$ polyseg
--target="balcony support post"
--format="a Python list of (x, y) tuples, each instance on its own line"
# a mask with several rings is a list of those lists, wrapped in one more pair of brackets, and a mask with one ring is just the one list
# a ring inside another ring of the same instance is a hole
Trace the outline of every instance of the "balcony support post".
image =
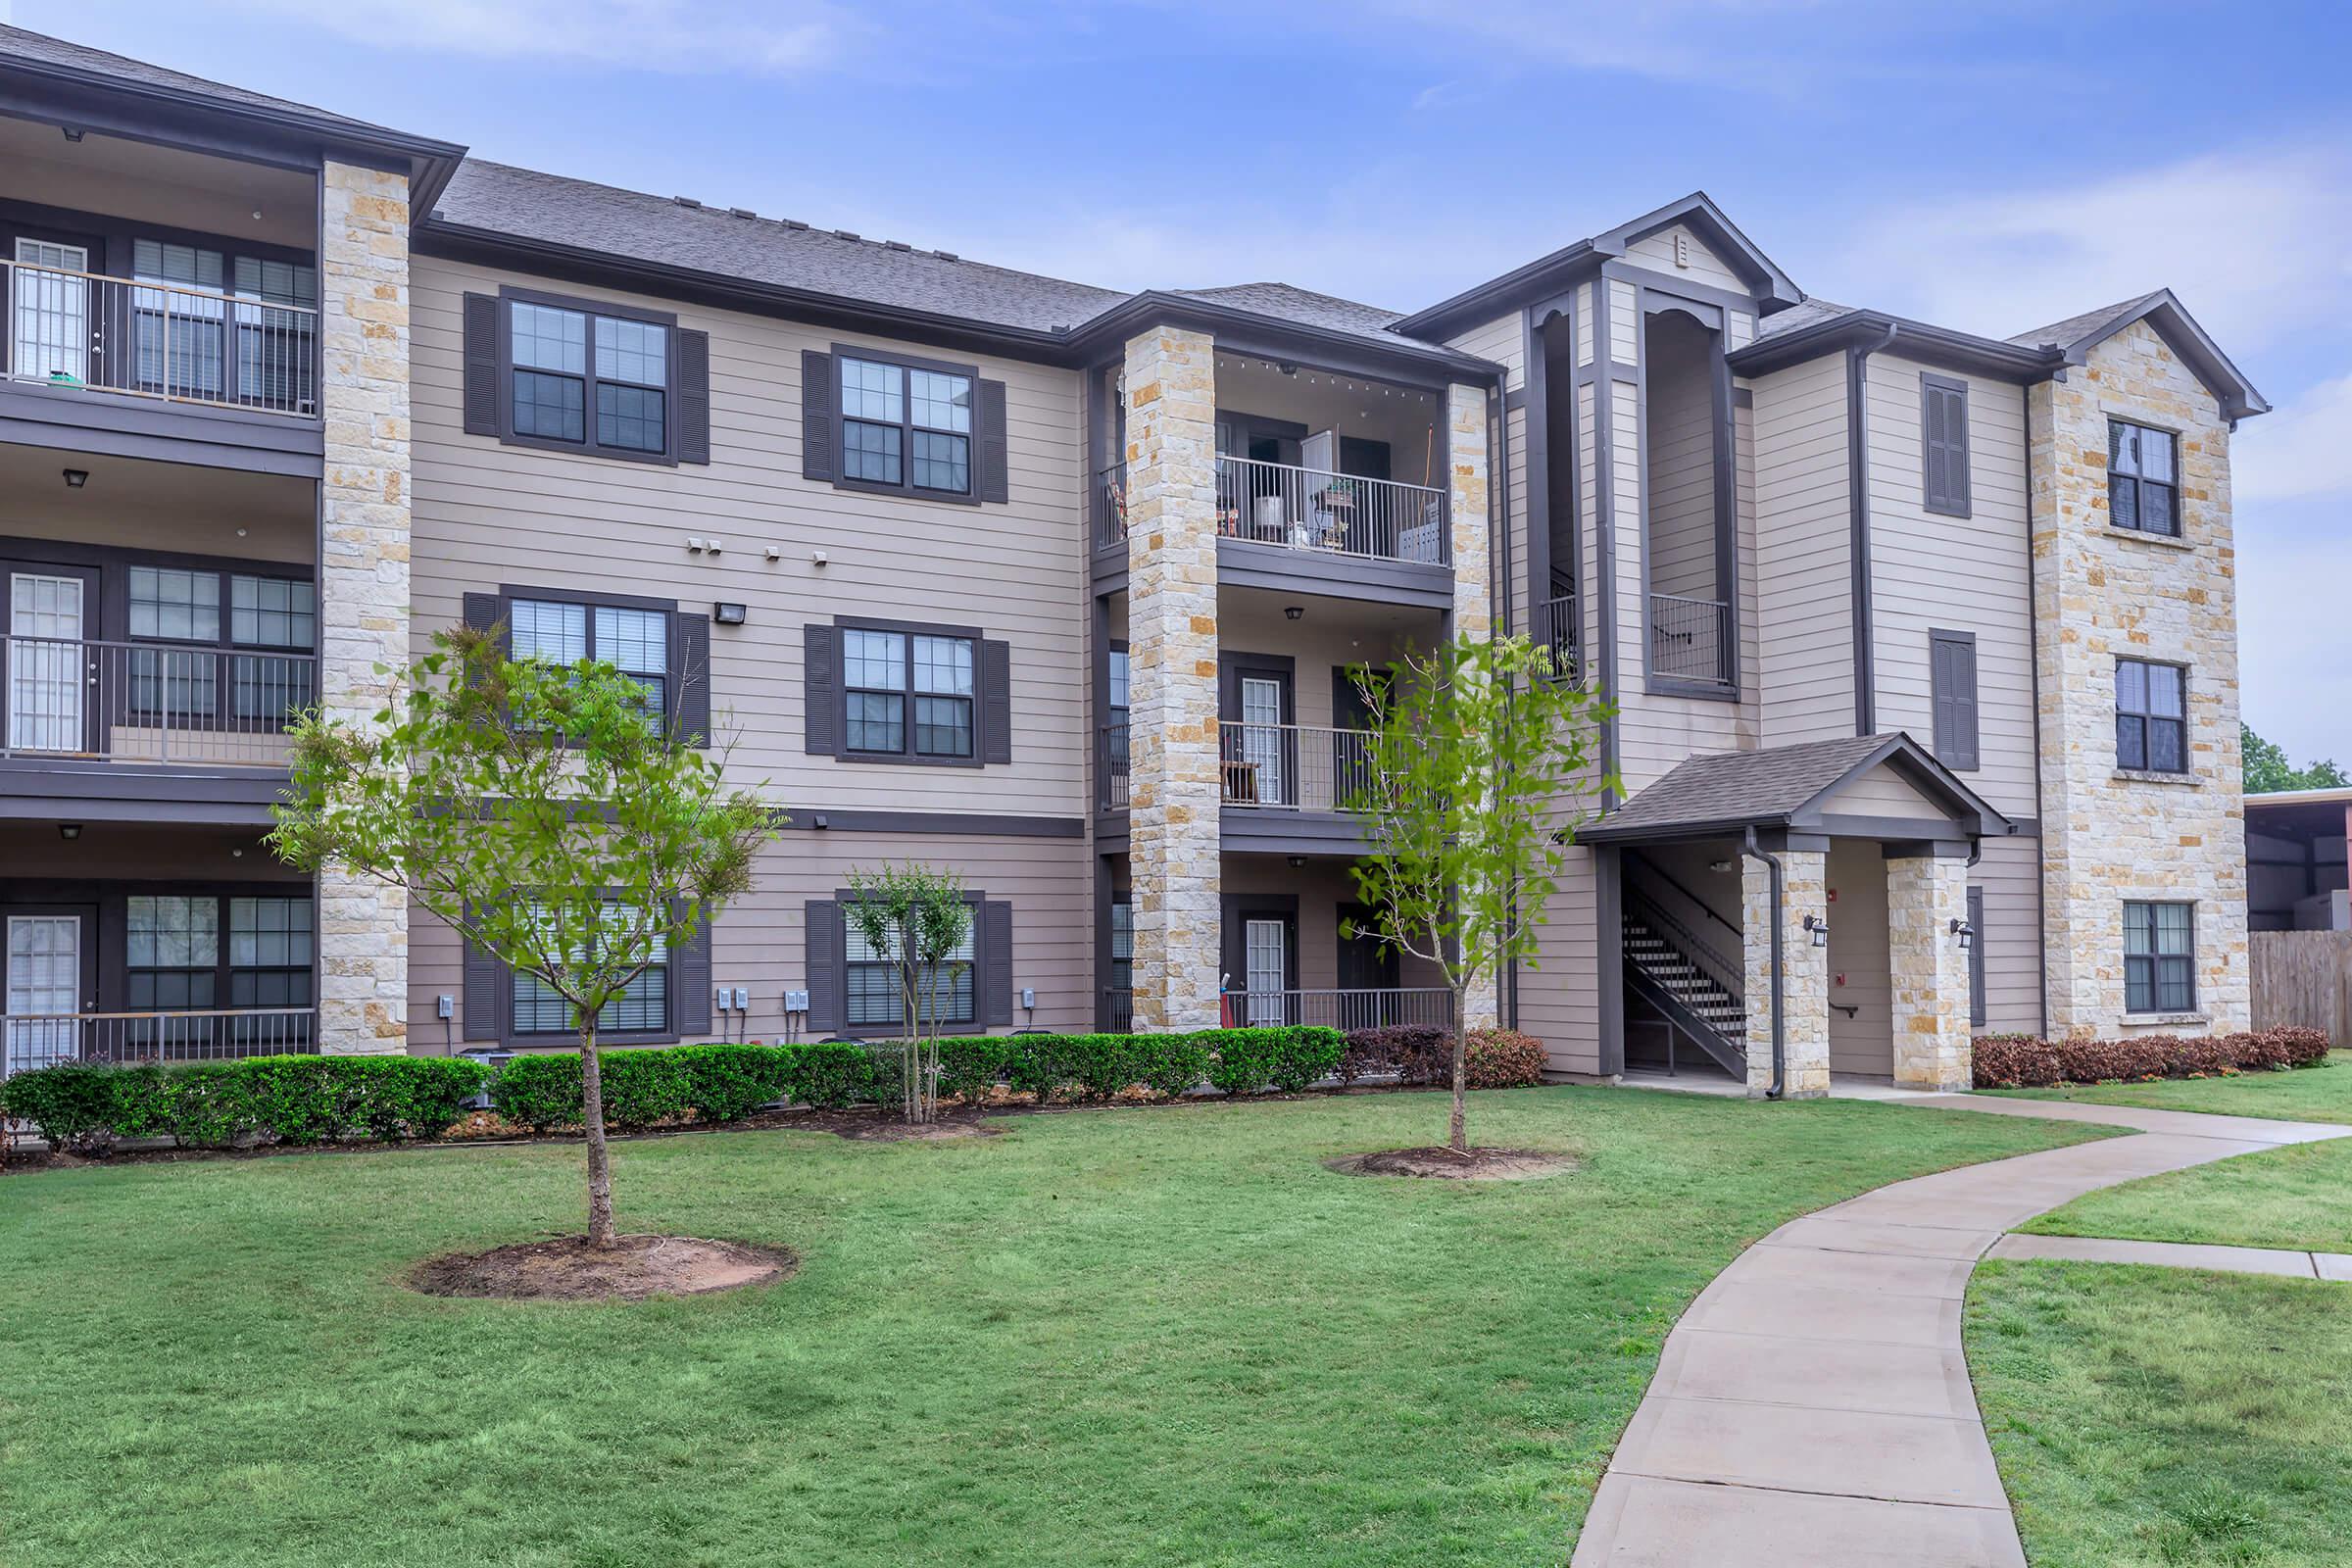
[[(1491, 429), (1489, 390), (1477, 384), (1455, 383), (1447, 391), (1448, 499), (1453, 596), (1447, 633), (1455, 638), (1485, 638), (1494, 634), (1491, 565), (1490, 454), (1497, 432)], [(1465, 997), (1466, 1020), (1471, 1028), (1494, 1027), (1498, 1020), (1497, 976), (1489, 971)]]
[(1133, 1027), (1145, 1031), (1213, 1027), (1219, 1019), (1221, 911), (1214, 346), (1207, 334), (1167, 327), (1143, 333), (1126, 344), (1125, 377), (1129, 583), (1130, 714), (1129, 846), (1134, 927)]
[[(321, 410), (324, 427), (324, 473), (319, 496), (318, 592), (321, 706), (330, 716), (364, 726), (383, 707), (391, 685), (376, 669), (409, 662), (411, 514), (409, 194), (406, 175), (329, 162), (322, 168), (319, 249)], [(408, 905), (405, 895), (329, 867), (318, 877), (320, 1050), (329, 1053), (395, 1053), (407, 1050)]]

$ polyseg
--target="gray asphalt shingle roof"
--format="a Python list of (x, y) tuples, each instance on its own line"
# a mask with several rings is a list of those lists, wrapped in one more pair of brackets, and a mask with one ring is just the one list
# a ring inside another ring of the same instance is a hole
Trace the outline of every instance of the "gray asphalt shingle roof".
[(1707, 754), (1690, 758), (1603, 818), (1599, 826), (1613, 835), (1695, 827), (1726, 822), (1766, 821), (1787, 818), (1902, 735), (1898, 733), (1857, 736), (1759, 750)]
[(1264, 281), (1219, 287), (1171, 291), (1184, 297), (1308, 325), (1393, 343), (1421, 346), (1424, 341), (1394, 332), (1393, 325), (1403, 314), (1278, 282)]
[(2136, 312), (2151, 299), (2151, 295), (2144, 294), (2078, 315), (2009, 338), (2008, 342), (2035, 349), (2044, 345), (2069, 346), (2086, 337), (2094, 336), (2119, 319)]

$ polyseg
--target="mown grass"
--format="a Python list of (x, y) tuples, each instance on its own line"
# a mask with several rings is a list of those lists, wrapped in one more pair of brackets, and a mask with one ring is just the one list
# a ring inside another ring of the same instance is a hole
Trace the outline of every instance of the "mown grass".
[(1594, 1088), (1478, 1095), (1471, 1125), (1482, 1141), (1576, 1151), (1583, 1168), (1545, 1181), (1474, 1187), (1336, 1175), (1322, 1159), (1436, 1137), (1444, 1101), (1426, 1095), (1006, 1118), (1001, 1139), (871, 1146), (816, 1134), (722, 1133), (618, 1145), (616, 1182), (622, 1228), (751, 1239), (801, 1250), (802, 1273), (775, 1288), (627, 1307), (425, 1299), (400, 1284), (415, 1259), (578, 1227), (580, 1159), (572, 1147), (464, 1149), (91, 1169), (0, 1179), (0, 1537), (9, 1565), (296, 1562), (498, 1565), (802, 1563), (1560, 1564), (1675, 1316), (1738, 1250), (1791, 1216), (1905, 1176), (2096, 1136), (2097, 1129), (1842, 1102), (1776, 1105)]
[(2063, 1101), (2281, 1119), (2352, 1123), (2352, 1051), (2334, 1051), (2322, 1066), (2216, 1077), (1993, 1091), (2005, 1098)]
[(2352, 1561), (2352, 1290), (2336, 1284), (2087, 1263), (1987, 1262), (1976, 1270), (1967, 1305), (1967, 1351), (1978, 1396), (2031, 1562), (2040, 1568), (2175, 1568), (2179, 1565), (2291, 1568)]

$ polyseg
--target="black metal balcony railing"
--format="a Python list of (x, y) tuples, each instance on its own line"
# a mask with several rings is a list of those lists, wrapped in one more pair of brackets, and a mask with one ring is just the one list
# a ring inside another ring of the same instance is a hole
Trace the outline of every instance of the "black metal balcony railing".
[(1734, 683), (1734, 636), (1730, 604), (1724, 601), (1660, 594), (1649, 595), (1649, 631), (1652, 672), (1662, 676), (1728, 686)]
[(1099, 738), (1098, 755), (1099, 808), (1105, 810), (1123, 810), (1129, 808), (1130, 741), (1128, 722), (1121, 719), (1102, 726)]
[(9, 1013), (0, 1018), (0, 1076), (69, 1062), (186, 1062), (315, 1051), (318, 1036), (316, 1008), (288, 1007), (122, 1012)]
[(178, 644), (13, 636), (0, 638), (0, 756), (270, 767), (285, 760), (284, 733), (293, 713), (318, 702), (316, 656)]
[(1225, 992), (1220, 1014), (1226, 1027), (1284, 1025), (1323, 1026), (1350, 1030), (1412, 1025), (1444, 1028), (1451, 1023), (1451, 993), (1444, 988), (1395, 988), (1348, 989), (1238, 989)]
[(7, 302), (6, 369), (10, 379), (309, 417), (318, 413), (318, 313), (315, 309), (172, 283), (122, 278), (0, 259)]
[[(1221, 455), (1216, 460), (1216, 527), (1220, 536), (1259, 544), (1344, 557), (1447, 564), (1450, 561), (1447, 493), (1443, 489)], [(1094, 488), (1096, 549), (1110, 549), (1128, 539), (1130, 511), (1124, 463), (1098, 470)]]
[(1577, 599), (1571, 593), (1536, 605), (1532, 629), (1533, 640), (1549, 654), (1551, 679), (1573, 681), (1579, 678), (1581, 630)]
[(1226, 721), (1220, 724), (1221, 797), (1225, 806), (1326, 812), (1349, 810), (1371, 778), (1373, 735), (1370, 731), (1318, 726)]

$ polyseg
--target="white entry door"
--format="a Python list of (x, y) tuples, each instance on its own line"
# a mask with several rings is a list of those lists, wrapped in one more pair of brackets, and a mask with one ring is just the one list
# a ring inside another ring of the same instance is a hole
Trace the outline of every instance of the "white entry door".
[(1285, 788), (1282, 720), (1282, 682), (1271, 678), (1246, 676), (1241, 679), (1241, 715), (1243, 723), (1243, 757), (1254, 781), (1254, 800), (1261, 805), (1289, 805)]
[(10, 368), (17, 377), (45, 380), (59, 375), (87, 380), (91, 333), (89, 285), (85, 277), (89, 261), (87, 248), (20, 237), (16, 244), (12, 309), (14, 345)]
[(81, 920), (74, 915), (24, 915), (8, 917), (5, 994), (7, 1019), (4, 1055), (0, 1055), (0, 1076), (74, 1059), (77, 1025), (68, 1016), (76, 1012), (81, 969), (80, 959)]
[(83, 675), (84, 582), (79, 576), (22, 572), (10, 574), (7, 665), (8, 746), (14, 750), (76, 753), (84, 749)]
[(1279, 1025), (1287, 1022), (1284, 995), (1288, 971), (1286, 923), (1280, 919), (1249, 919), (1245, 925), (1245, 969), (1248, 994), (1247, 1021), (1250, 1026)]

